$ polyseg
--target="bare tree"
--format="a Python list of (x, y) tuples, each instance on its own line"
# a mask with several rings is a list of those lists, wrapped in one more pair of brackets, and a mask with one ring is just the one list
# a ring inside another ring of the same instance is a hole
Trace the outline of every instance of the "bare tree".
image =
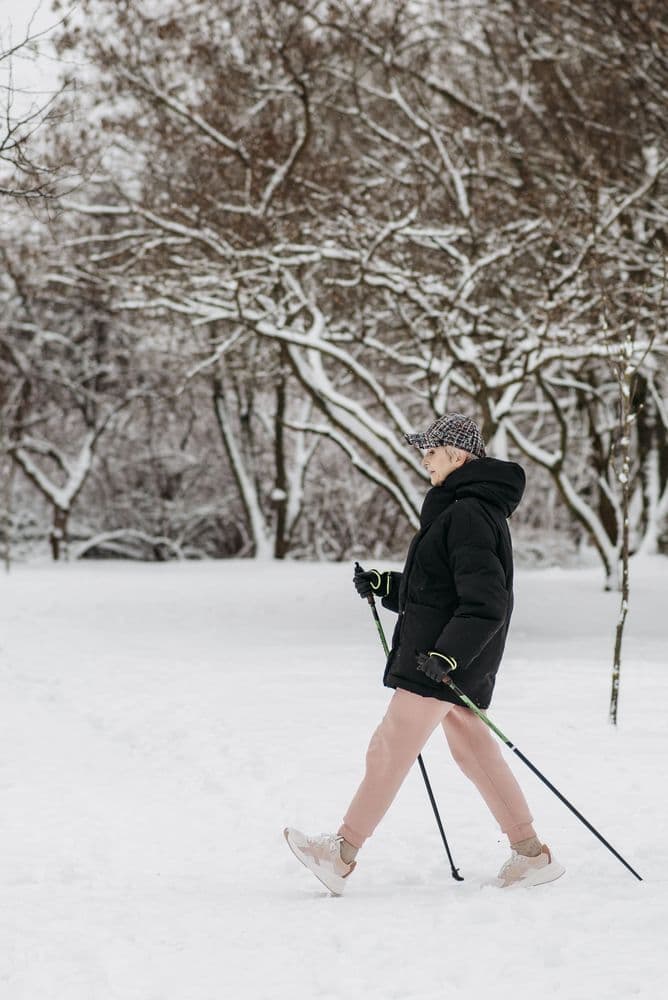
[(31, 53), (39, 42), (53, 36), (68, 23), (71, 9), (43, 30), (34, 30), (35, 9), (19, 41), (0, 39), (0, 198), (34, 199), (55, 196), (64, 165), (53, 161), (40, 140), (43, 133), (60, 122), (65, 112), (61, 99), (71, 85), (66, 79), (55, 87), (52, 93), (35, 95), (25, 88), (17, 85), (14, 66), (17, 58), (24, 58)]
[(51, 278), (44, 265), (27, 246), (2, 250), (2, 260), (10, 282), (0, 330), (0, 348), (7, 391), (2, 410), (6, 451), (52, 509), (51, 547), (54, 560), (67, 551), (69, 515), (91, 471), (101, 439), (119, 414), (145, 388), (136, 379), (130, 360), (133, 356), (131, 332), (109, 314), (99, 287), (90, 281), (85, 296), (81, 283), (74, 289)]

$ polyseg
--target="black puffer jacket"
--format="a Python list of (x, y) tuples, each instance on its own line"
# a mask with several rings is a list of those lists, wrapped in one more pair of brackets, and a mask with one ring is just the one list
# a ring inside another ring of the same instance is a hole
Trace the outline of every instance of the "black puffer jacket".
[(446, 684), (434, 682), (416, 668), (417, 653), (436, 650), (458, 662), (452, 681), (482, 709), (489, 706), (513, 608), (513, 562), (510, 535), (506, 521), (521, 499), (525, 484), (525, 473), (518, 464), (485, 458), (468, 463), (450, 474), (442, 485), (428, 490), (421, 513), (421, 527), (410, 546), (403, 572), (389, 574), (389, 591), (381, 603), (399, 614), (383, 680), (386, 686), (458, 703), (459, 699)]

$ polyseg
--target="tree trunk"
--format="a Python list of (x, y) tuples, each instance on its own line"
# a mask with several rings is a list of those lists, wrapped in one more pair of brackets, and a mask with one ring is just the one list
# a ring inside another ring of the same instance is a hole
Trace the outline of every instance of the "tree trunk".
[[(275, 483), (272, 499), (276, 512), (274, 546), (274, 559), (285, 559), (289, 548), (289, 540), (287, 526), (288, 483), (287, 478), (285, 454), (285, 433), (284, 424), (286, 400), (286, 377), (282, 370), (276, 385), (276, 406), (274, 422)], [(280, 353), (285, 354), (283, 346)]]
[(62, 554), (67, 558), (68, 535), (67, 534), (69, 511), (54, 506), (52, 527), (50, 533), (50, 543), (53, 561), (59, 561)]
[(9, 572), (11, 567), (12, 549), (12, 509), (13, 483), (16, 466), (15, 462), (10, 459), (8, 471), (6, 476), (4, 506), (5, 506), (5, 517), (3, 549), (3, 559), (6, 571)]
[(615, 636), (609, 717), (610, 721), (613, 725), (617, 725), (619, 691), (621, 668), (622, 644), (624, 629), (628, 608), (630, 588), (629, 583), (629, 508), (630, 494), (629, 485), (630, 451), (629, 439), (630, 423), (627, 413), (626, 425), (623, 430), (622, 447), (622, 473), (620, 477), (620, 484), (622, 488), (622, 537), (621, 560), (621, 596), (620, 607)]
[(212, 396), (215, 414), (223, 443), (238, 489), (240, 498), (245, 511), (250, 535), (253, 541), (253, 555), (257, 558), (267, 558), (272, 556), (272, 547), (265, 520), (255, 485), (245, 466), (240, 452), (237, 446), (227, 410), (221, 379), (217, 375), (214, 379)]
[(621, 539), (620, 567), (621, 573), (621, 598), (619, 615), (616, 628), (613, 661), (609, 718), (613, 725), (617, 724), (623, 636), (629, 600), (629, 516), (631, 493), (631, 442), (633, 425), (636, 417), (633, 401), (633, 387), (637, 370), (633, 364), (634, 341), (632, 337), (627, 337), (615, 366), (615, 370), (619, 388), (620, 426), (619, 441), (619, 467), (618, 478), (620, 497), (621, 519), (620, 529)]

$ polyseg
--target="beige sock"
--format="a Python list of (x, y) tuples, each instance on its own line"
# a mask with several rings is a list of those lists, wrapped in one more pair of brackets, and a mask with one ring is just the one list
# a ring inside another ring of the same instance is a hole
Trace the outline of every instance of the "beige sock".
[(527, 857), (535, 857), (541, 854), (542, 845), (539, 839), (535, 836), (528, 838), (511, 844), (511, 848), (521, 855)]
[(344, 838), (342, 838), (340, 846), (340, 855), (344, 863), (349, 864), (355, 860), (359, 849), (355, 847)]

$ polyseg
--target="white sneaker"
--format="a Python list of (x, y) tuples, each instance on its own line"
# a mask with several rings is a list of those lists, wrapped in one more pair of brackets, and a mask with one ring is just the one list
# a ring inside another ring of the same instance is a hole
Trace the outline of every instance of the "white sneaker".
[(326, 834), (315, 837), (308, 836), (295, 829), (287, 827), (284, 831), (284, 836), (290, 848), (299, 861), (307, 867), (334, 896), (341, 896), (346, 886), (345, 880), (352, 872), (357, 865), (354, 861), (348, 864), (343, 861), (340, 854), (341, 836)]
[(522, 856), (513, 849), (510, 859), (504, 863), (494, 884), (502, 888), (514, 886), (530, 887), (549, 882), (555, 880), (565, 873), (565, 867), (553, 858), (547, 845), (543, 844), (540, 855), (533, 857)]

